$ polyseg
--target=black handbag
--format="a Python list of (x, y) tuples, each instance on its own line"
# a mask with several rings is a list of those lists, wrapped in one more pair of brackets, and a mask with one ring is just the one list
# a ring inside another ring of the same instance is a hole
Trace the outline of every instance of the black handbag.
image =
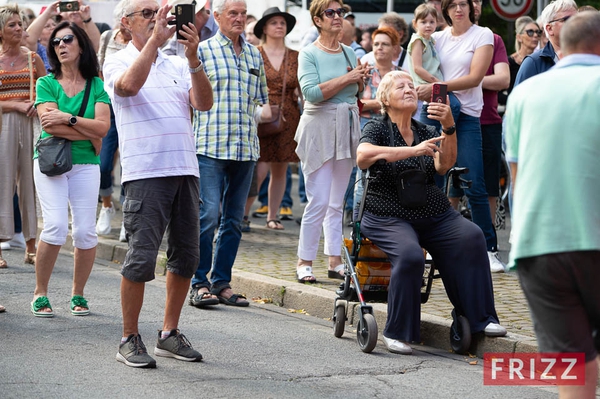
[[(65, 138), (55, 136), (51, 136), (43, 139), (39, 139), (35, 146), (38, 154), (38, 160), (40, 171), (48, 176), (57, 176), (66, 173), (72, 169), (72, 164), (71, 141)], [(91, 80), (86, 81), (86, 87), (83, 100), (79, 111), (78, 116), (83, 117), (88, 102), (91, 89)]]
[[(395, 162), (391, 163), (393, 172), (396, 180), (396, 188), (399, 201), (402, 206), (408, 208), (417, 208), (427, 206), (427, 176), (425, 172), (425, 167), (423, 157), (419, 156), (420, 169), (410, 169), (397, 173)], [(393, 128), (389, 116), (387, 119), (390, 141), (390, 146), (394, 147), (393, 134)], [(417, 145), (420, 143), (418, 133), (414, 133), (414, 139)]]

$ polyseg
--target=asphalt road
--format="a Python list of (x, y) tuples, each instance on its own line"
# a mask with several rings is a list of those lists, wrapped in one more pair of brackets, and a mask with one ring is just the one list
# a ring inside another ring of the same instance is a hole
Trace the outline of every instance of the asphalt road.
[[(173, 397), (214, 398), (489, 398), (556, 398), (556, 389), (535, 387), (492, 387), (483, 385), (481, 360), (467, 358), (428, 347), (419, 347), (411, 357), (388, 353), (380, 341), (372, 354), (363, 354), (357, 347), (354, 329), (348, 325), (342, 339), (334, 338), (330, 321), (299, 313), (293, 313), (272, 304), (252, 303), (249, 308), (234, 308), (220, 305), (211, 310), (201, 310), (185, 305), (179, 328), (206, 359), (200, 363), (189, 363), (157, 357), (157, 369), (134, 369), (117, 362), (115, 357), (121, 332), (118, 265), (100, 261), (96, 264), (86, 290), (92, 313), (86, 317), (72, 317), (68, 309), (72, 276), (72, 256), (61, 253), (50, 282), (50, 300), (57, 315), (51, 319), (35, 318), (29, 310), (35, 279), (33, 267), (21, 263), (23, 251), (3, 252), (11, 267), (0, 271), (0, 301), (8, 310), (0, 316), (0, 398), (151, 398)], [(149, 350), (153, 350), (157, 331), (161, 326), (165, 279), (161, 277), (147, 284), (139, 330)]]

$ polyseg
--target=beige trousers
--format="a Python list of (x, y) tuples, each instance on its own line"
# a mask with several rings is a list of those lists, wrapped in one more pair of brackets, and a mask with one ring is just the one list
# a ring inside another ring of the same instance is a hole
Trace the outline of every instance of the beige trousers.
[(19, 200), (24, 237), (26, 241), (36, 237), (37, 229), (36, 197), (33, 178), (33, 126), (32, 119), (19, 112), (10, 112), (2, 115), (2, 129), (0, 133), (0, 240), (4, 241), (12, 238), (14, 234), (14, 221), (13, 198), (16, 188)]

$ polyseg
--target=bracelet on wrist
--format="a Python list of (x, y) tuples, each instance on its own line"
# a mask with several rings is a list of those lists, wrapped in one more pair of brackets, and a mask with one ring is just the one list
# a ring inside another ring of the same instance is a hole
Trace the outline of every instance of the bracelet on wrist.
[(453, 135), (456, 131), (456, 126), (455, 124), (450, 127), (446, 128), (447, 129), (442, 128), (442, 132), (447, 135)]
[(197, 67), (193, 68), (188, 65), (190, 74), (194, 74), (200, 72), (203, 68), (203, 64), (201, 60), (197, 60), (199, 61), (199, 65)]
[(92, 18), (91, 17), (87, 19), (82, 21), (85, 25), (86, 24), (92, 21)]

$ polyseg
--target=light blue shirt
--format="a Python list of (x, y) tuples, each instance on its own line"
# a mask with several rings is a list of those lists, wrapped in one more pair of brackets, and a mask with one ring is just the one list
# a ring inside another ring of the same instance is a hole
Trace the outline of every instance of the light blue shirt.
[(507, 159), (513, 163), (517, 163), (517, 175), (514, 194), (511, 240), (510, 267), (518, 266), (518, 259), (562, 252), (600, 250), (600, 208), (597, 203), (600, 196), (600, 101), (600, 56), (584, 54), (575, 54), (565, 57), (548, 71), (525, 80), (513, 90), (508, 99), (505, 123), (506, 127)]

